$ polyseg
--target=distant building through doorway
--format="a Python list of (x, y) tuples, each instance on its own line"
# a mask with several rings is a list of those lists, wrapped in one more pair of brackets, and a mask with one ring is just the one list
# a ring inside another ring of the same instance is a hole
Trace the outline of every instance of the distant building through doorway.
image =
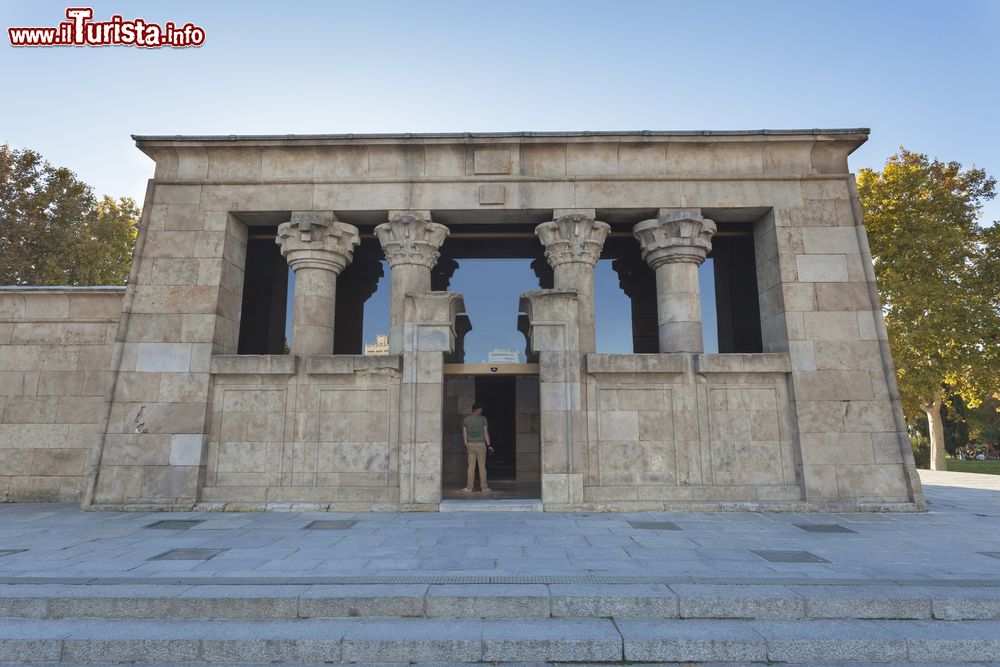
[(365, 344), (363, 354), (366, 356), (372, 356), (387, 355), (389, 350), (388, 337), (389, 336), (382, 334), (376, 336), (375, 342)]
[(487, 362), (491, 364), (516, 364), (521, 363), (521, 354), (515, 349), (494, 349), (489, 352)]

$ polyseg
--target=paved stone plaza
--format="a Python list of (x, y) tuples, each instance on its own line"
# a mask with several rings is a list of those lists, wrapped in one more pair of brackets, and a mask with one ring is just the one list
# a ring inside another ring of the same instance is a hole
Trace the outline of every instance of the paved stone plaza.
[[(592, 514), (552, 513), (84, 513), (72, 505), (8, 505), (0, 507), (0, 548), (21, 551), (0, 557), (0, 661), (87, 664), (121, 662), (159, 663), (482, 662), (559, 661), (869, 663), (982, 663), (1000, 660), (1000, 477), (921, 471), (931, 511), (899, 514), (695, 513)], [(151, 528), (154, 522), (200, 520), (199, 524)]]
[[(595, 576), (863, 578), (868, 579), (993, 578), (1000, 579), (1000, 477), (923, 471), (933, 504), (929, 513), (800, 514), (796, 513), (650, 513), (628, 514), (526, 513), (105, 513), (83, 512), (73, 505), (0, 505), (0, 548), (27, 550), (0, 558), (0, 575), (7, 577), (220, 577), (474, 577)], [(815, 562), (772, 562), (754, 552), (805, 551)], [(177, 560), (161, 555), (175, 549), (218, 552), (206, 561), (204, 553), (181, 554)], [(836, 525), (853, 532), (811, 532), (801, 527)], [(190, 526), (149, 528), (159, 521), (172, 526), (187, 519), (199, 522)], [(961, 486), (930, 486), (940, 479), (959, 480)]]

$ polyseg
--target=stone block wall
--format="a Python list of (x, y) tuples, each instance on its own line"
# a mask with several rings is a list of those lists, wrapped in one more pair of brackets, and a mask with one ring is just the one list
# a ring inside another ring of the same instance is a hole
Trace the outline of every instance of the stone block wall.
[(756, 235), (772, 237), (765, 245), (771, 246), (778, 259), (766, 271), (771, 288), (761, 294), (762, 311), (768, 310), (765, 348), (789, 351), (796, 420), (800, 435), (806, 500), (819, 503), (848, 502), (853, 504), (907, 502), (915, 497), (922, 502), (902, 414), (866, 236), (852, 177), (832, 181), (802, 182), (802, 205), (777, 207), (757, 224)]
[[(443, 354), (452, 350), (461, 297), (400, 278), (407, 272), (426, 277), (434, 252), (424, 252), (425, 265), (392, 263), (395, 362), (362, 362), (313, 350), (301, 356), (230, 361), (238, 346), (248, 230), (305, 215), (366, 227), (389, 220), (439, 220), (503, 220), (526, 228), (544, 217), (585, 216), (592, 234), (603, 216), (640, 225), (649, 214), (753, 226), (764, 355), (702, 355), (694, 348), (672, 354), (596, 356), (589, 342), (590, 275), (578, 267), (566, 274), (581, 280), (524, 295), (533, 352), (539, 354), (538, 463), (543, 501), (548, 509), (663, 507), (681, 501), (717, 509), (770, 501), (785, 509), (920, 509), (923, 501), (907, 438), (859, 205), (847, 159), (867, 139), (867, 130), (730, 133), (583, 133), (392, 136), (136, 138), (140, 149), (156, 161), (155, 179), (149, 185), (127, 290), (0, 290), (0, 498), (11, 500), (80, 500), (92, 509), (190, 509), (200, 503), (294, 504), (434, 510), (439, 503), (443, 463)], [(518, 462), (532, 465), (532, 432), (518, 429)], [(534, 420), (519, 408), (519, 422)]]
[(240, 510), (283, 509), (356, 511), (393, 508), (399, 500), (397, 432), (400, 378), (399, 356), (375, 357), (341, 355), (300, 358), (288, 355), (274, 356), (213, 356), (210, 424), (205, 463), (205, 476), (198, 507), (202, 509)]
[(0, 502), (79, 502), (86, 485), (87, 474), (103, 435), (111, 391), (114, 342), (122, 310), (124, 287), (70, 288), (42, 288), (0, 287)]
[(793, 408), (788, 389), (789, 365), (787, 355), (689, 355), (685, 354), (623, 355), (589, 354), (586, 359), (589, 403), (597, 407), (589, 412), (591, 438), (588, 454), (588, 472), (583, 491), (587, 504), (601, 508), (645, 510), (724, 503), (750, 509), (773, 501), (796, 502), (803, 500), (798, 478), (798, 457)]

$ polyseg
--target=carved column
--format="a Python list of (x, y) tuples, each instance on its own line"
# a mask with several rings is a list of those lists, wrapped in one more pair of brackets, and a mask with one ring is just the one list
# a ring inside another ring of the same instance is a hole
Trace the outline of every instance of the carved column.
[(705, 260), (712, 247), (711, 240), (717, 230), (714, 222), (701, 216), (700, 209), (661, 209), (657, 218), (641, 222), (634, 226), (633, 232), (641, 247), (642, 257), (656, 271), (659, 352), (675, 352), (700, 353), (703, 349), (698, 268)]
[(553, 288), (559, 290), (576, 290), (578, 297), (577, 304), (578, 308), (580, 344), (579, 348), (582, 353), (596, 351), (595, 315), (594, 310), (594, 268), (600, 256), (604, 242), (610, 230), (609, 224), (594, 219), (594, 211), (560, 211), (555, 212), (555, 220), (538, 225), (535, 231), (545, 248), (545, 256), (553, 270)]
[(431, 292), (431, 271), (439, 257), (439, 249), (448, 234), (448, 229), (443, 225), (432, 222), (428, 211), (403, 211), (389, 213), (389, 222), (378, 225), (374, 230), (391, 268), (390, 320), (389, 331), (389, 354), (401, 354), (403, 349), (404, 302), (407, 293)]
[(295, 273), (295, 285), (293, 310), (292, 353), (307, 355), (328, 355), (333, 353), (336, 282), (338, 274), (351, 262), (354, 248), (360, 243), (357, 227), (334, 220), (333, 213), (311, 212), (294, 212), (289, 222), (279, 225), (276, 241), (281, 247), (281, 253)]

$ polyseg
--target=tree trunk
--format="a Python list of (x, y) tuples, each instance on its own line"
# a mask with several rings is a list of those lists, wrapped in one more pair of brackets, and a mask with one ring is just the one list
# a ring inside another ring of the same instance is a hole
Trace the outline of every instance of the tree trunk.
[(921, 409), (927, 414), (930, 440), (930, 470), (948, 470), (945, 455), (944, 432), (941, 411), (943, 399), (939, 390), (931, 400), (922, 402)]

